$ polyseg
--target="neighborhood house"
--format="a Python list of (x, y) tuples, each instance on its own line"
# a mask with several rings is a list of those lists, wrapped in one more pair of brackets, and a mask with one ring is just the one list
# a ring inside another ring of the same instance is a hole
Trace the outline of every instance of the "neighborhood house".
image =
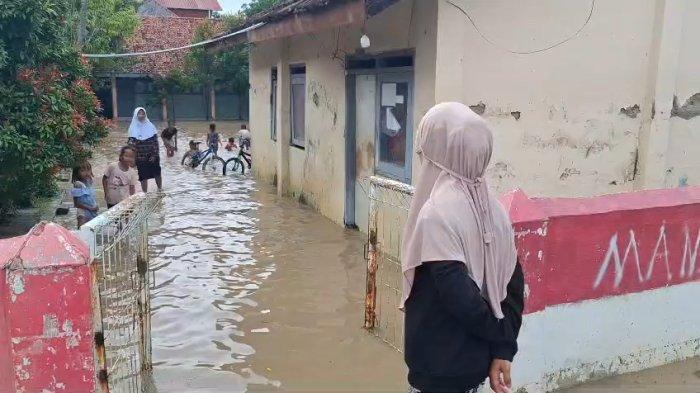
[(246, 26), (264, 23), (242, 37), (250, 43), (250, 119), (257, 176), (275, 183), (280, 194), (290, 195), (310, 205), (339, 224), (366, 228), (368, 201), (364, 185), (368, 176), (377, 175), (412, 184), (417, 163), (412, 143), (420, 119), (433, 104), (448, 101), (461, 101), (486, 118), (495, 131), (495, 151), (487, 178), (499, 193), (518, 186), (532, 196), (587, 196), (700, 183), (700, 142), (697, 95), (700, 90), (700, 75), (697, 71), (700, 26), (692, 21), (700, 15), (700, 2), (606, 1), (570, 1), (546, 0), (535, 2), (448, 0), (292, 0), (247, 20)]

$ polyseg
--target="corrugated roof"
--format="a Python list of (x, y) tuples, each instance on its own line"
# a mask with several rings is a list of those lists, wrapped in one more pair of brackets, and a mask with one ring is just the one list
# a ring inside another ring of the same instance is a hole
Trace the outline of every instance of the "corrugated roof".
[(221, 11), (222, 8), (217, 0), (157, 0), (158, 3), (167, 8), (174, 9), (200, 10), (217, 11)]

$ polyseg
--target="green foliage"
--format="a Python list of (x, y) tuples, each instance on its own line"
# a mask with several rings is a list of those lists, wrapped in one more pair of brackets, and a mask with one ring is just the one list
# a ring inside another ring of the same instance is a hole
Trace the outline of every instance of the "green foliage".
[[(193, 48), (188, 55), (186, 61), (186, 73), (191, 76), (192, 81), (198, 86), (224, 88), (243, 93), (248, 87), (248, 50), (247, 45), (237, 45), (236, 47), (224, 50), (214, 51), (205, 47)], [(208, 21), (198, 27), (193, 42), (199, 42), (217, 36), (230, 29), (241, 24), (242, 18), (238, 15), (231, 15), (223, 18), (220, 22)], [(222, 29), (220, 23), (224, 23), (227, 29)]]
[[(140, 18), (137, 11), (140, 1), (136, 0), (90, 0), (88, 4), (87, 33), (83, 53), (118, 53), (124, 51), (126, 41), (135, 33), (140, 23)], [(133, 64), (133, 59), (125, 59), (96, 59), (91, 61), (95, 73), (125, 70)], [(80, 16), (80, 0), (72, 0), (72, 9), (69, 24), (75, 27), (72, 31), (74, 40), (77, 40), (77, 28)]]
[[(249, 72), (248, 63), (249, 48), (247, 44), (240, 44), (234, 47), (216, 51), (206, 47), (199, 47), (191, 49), (186, 59), (185, 69), (181, 71), (176, 71), (165, 77), (156, 78), (155, 82), (158, 93), (157, 100), (171, 95), (175, 92), (195, 87), (226, 89), (236, 92), (243, 93), (248, 89)], [(242, 26), (245, 18), (270, 8), (282, 2), (282, 0), (253, 0), (243, 5), (241, 12), (231, 15), (224, 15), (218, 20), (207, 21), (198, 27), (193, 42), (199, 42), (222, 34)]]
[(90, 69), (75, 50), (71, 28), (68, 22), (72, 5), (70, 0), (4, 0), (0, 13), (0, 100), (0, 214), (4, 214), (40, 195), (51, 193), (55, 188), (55, 174), (62, 168), (70, 167), (90, 156), (89, 146), (98, 142), (107, 133), (107, 124), (100, 116), (99, 103), (89, 84)]
[(249, 17), (266, 10), (271, 8), (281, 3), (283, 0), (252, 0), (242, 6), (242, 13), (247, 17)]

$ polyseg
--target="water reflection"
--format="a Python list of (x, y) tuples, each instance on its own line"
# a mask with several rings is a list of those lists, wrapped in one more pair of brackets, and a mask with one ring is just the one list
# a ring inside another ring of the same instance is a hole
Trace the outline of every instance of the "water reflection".
[[(167, 158), (161, 153), (161, 162), (166, 196), (151, 223), (150, 245), (151, 267), (155, 272), (155, 285), (152, 289), (153, 387), (149, 390), (163, 392), (190, 391), (244, 391), (249, 384), (279, 385), (255, 374), (246, 365), (256, 350), (245, 342), (246, 331), (240, 326), (244, 319), (243, 315), (260, 307), (250, 297), (276, 268), (272, 260), (256, 261), (251, 253), (251, 241), (257, 230), (255, 213), (259, 206), (250, 196), (257, 186), (249, 177), (212, 175), (197, 169), (184, 168), (180, 164), (181, 151), (174, 158)], [(93, 164), (98, 179), (108, 163), (116, 159), (118, 150), (125, 140), (119, 132), (113, 132), (96, 151)], [(190, 138), (202, 139), (205, 127), (188, 126), (180, 136), (180, 146)], [(72, 225), (72, 216), (64, 219), (68, 225)]]

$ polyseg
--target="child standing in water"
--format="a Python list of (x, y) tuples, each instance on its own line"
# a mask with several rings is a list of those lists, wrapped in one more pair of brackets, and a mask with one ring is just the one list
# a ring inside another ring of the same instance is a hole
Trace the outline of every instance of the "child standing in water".
[(70, 191), (73, 198), (74, 204), (77, 210), (77, 223), (78, 229), (84, 224), (96, 217), (99, 207), (96, 200), (95, 191), (93, 185), (93, 175), (91, 166), (87, 160), (73, 168), (72, 179), (74, 188)]
[(178, 130), (174, 126), (170, 120), (167, 127), (163, 130), (161, 134), (162, 139), (167, 152), (167, 157), (173, 157), (177, 149), (177, 134)]
[(103, 175), (102, 182), (108, 210), (129, 196), (134, 194), (138, 183), (138, 175), (135, 169), (136, 149), (131, 146), (125, 146), (121, 148), (118, 162), (109, 165)]
[(207, 135), (207, 146), (211, 149), (212, 149), (215, 155), (217, 154), (218, 150), (219, 147), (221, 143), (219, 134), (216, 131), (216, 124), (212, 122), (209, 126), (209, 132)]

